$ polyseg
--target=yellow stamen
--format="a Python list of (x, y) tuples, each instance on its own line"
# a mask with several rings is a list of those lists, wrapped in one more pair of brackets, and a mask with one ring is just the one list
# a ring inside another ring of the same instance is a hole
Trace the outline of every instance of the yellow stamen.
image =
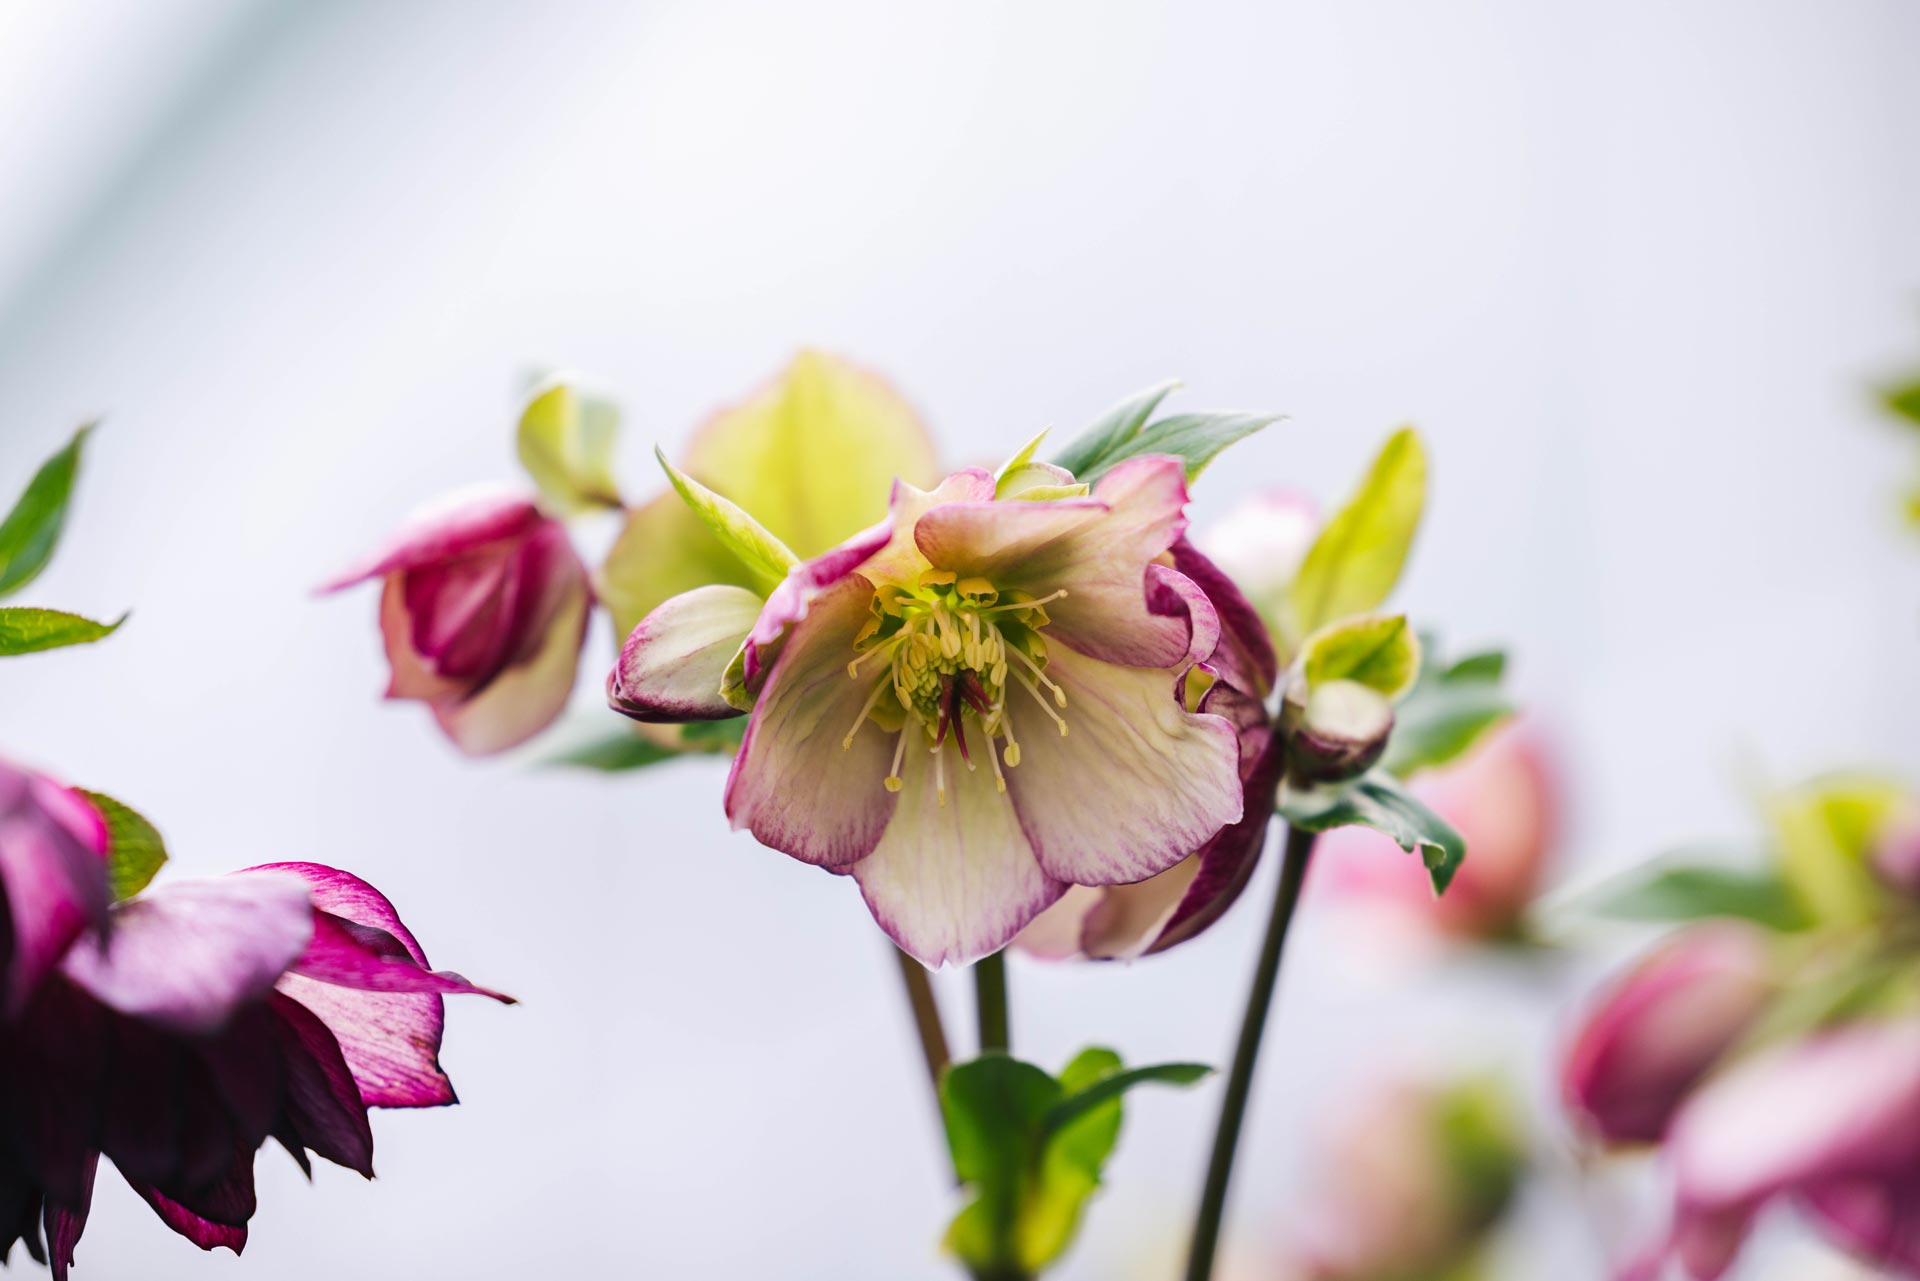
[(896, 736), (896, 747), (888, 776), (883, 780), (885, 789), (896, 794), (902, 790), (904, 783), (901, 773), (901, 767), (907, 742), (907, 731), (904, 726)]
[(1056, 724), (1062, 737), (1066, 736), (1068, 732), (1067, 722), (1059, 715), (1040, 692), (1037, 686), (1023, 674), (1016, 673), (1017, 682), (1031, 694), (1036, 703)]
[(890, 685), (888, 681), (880, 679), (875, 682), (854, 723), (843, 739), (843, 751), (851, 748), (855, 736)]

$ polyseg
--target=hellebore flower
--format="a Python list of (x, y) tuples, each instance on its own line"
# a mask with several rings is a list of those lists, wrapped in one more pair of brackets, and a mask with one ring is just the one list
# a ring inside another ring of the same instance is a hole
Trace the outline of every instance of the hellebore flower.
[(0, 761), (0, 1023), (18, 1015), (34, 991), (84, 929), (105, 926), (110, 897), (106, 862), (107, 830), (98, 813), (81, 798), (53, 781)]
[(1428, 1083), (1397, 1082), (1376, 1091), (1331, 1135), (1286, 1253), (1291, 1266), (1280, 1273), (1294, 1281), (1407, 1281), (1411, 1278), (1473, 1273), (1466, 1267), (1512, 1206), (1527, 1159), (1514, 1104), (1497, 1080), (1468, 1078), (1459, 1081)]
[(1408, 860), (1392, 839), (1364, 827), (1344, 827), (1324, 834), (1313, 877), (1316, 887), (1455, 937), (1491, 940), (1515, 939), (1521, 932), (1526, 911), (1540, 889), (1543, 871), (1558, 835), (1560, 802), (1556, 776), (1537, 731), (1516, 723), (1492, 732), (1457, 762), (1419, 775), (1409, 787), (1415, 796), (1461, 832), (1472, 850), (1442, 897), (1434, 896), (1422, 867)]
[[(1149, 455), (1115, 465), (1086, 497), (996, 500), (994, 477), (978, 469), (956, 472), (931, 492), (897, 483), (888, 521), (793, 569), (761, 608), (720, 685), (707, 687), (721, 643), (714, 611), (670, 600), (636, 629), (610, 682), (620, 711), (669, 721), (721, 715), (751, 699), (752, 716), (725, 789), (728, 818), (768, 846), (856, 880), (878, 923), (904, 949), (929, 965), (970, 960), (998, 949), (1070, 886), (1137, 882), (1171, 867), (1243, 815), (1239, 735), (1226, 717), (1185, 705), (1188, 672), (1215, 655), (1222, 629), (1216, 608), (1195, 579), (1164, 562), (1185, 528), (1185, 473), (1179, 459)], [(669, 610), (704, 620), (698, 637), (683, 639)]]
[(1755, 1056), (1717, 1077), (1690, 1100), (1675, 1120), (1669, 1141), (1678, 1205), (1668, 1250), (1697, 1281), (1713, 1281), (1729, 1270), (1759, 1209), (1778, 1198), (1800, 1201), (1823, 1236), (1858, 1257), (1901, 1275), (1920, 1275), (1920, 1020), (1906, 1019), (1845, 1025)]
[(316, 864), (288, 863), (161, 888), (112, 907), (109, 928), (82, 933), (0, 1037), (0, 1260), (17, 1239), (64, 1280), (88, 1214), (97, 1161), (105, 1155), (167, 1225), (203, 1248), (243, 1249), (254, 1205), (253, 1158), (261, 1143), (273, 1137), (307, 1170), (310, 1152), (371, 1177), (372, 1140), (367, 1108), (436, 1106), (456, 1101), (438, 1061), (445, 993), (488, 993), (455, 974), (434, 971), (384, 896), (356, 877)]
[(1678, 1109), (1759, 1015), (1776, 990), (1772, 954), (1760, 929), (1730, 922), (1716, 922), (1690, 927), (1648, 956), (1604, 993), (1578, 1032), (1561, 1070), (1562, 1095), (1581, 1126), (1605, 1142), (1650, 1143), (1664, 1139)]
[(1220, 714), (1233, 725), (1239, 740), (1239, 763), (1245, 798), (1242, 816), (1167, 871), (1137, 883), (1101, 887), (1076, 885), (1031, 923), (1016, 940), (1023, 950), (1044, 958), (1125, 959), (1160, 952), (1197, 935), (1224, 914), (1245, 887), (1258, 860), (1273, 813), (1285, 759), (1264, 702), (1277, 680), (1277, 659), (1265, 625), (1234, 581), (1183, 537), (1173, 548), (1173, 566), (1201, 586), (1220, 619), (1221, 641), (1210, 661), (1200, 665), (1212, 681), (1198, 699), (1197, 710)]
[(424, 701), (447, 736), (467, 755), (495, 753), (527, 740), (558, 717), (571, 691), (591, 605), (587, 574), (559, 521), (544, 516), (532, 501), (510, 496), (472, 498), (415, 520), (383, 553), (322, 588), (329, 593), (375, 577), (383, 582), (380, 623), (392, 674), (386, 697)]

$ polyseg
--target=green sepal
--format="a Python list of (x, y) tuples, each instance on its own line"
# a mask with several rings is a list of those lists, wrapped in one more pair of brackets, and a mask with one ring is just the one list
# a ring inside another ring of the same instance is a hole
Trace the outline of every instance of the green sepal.
[(1353, 681), (1377, 692), (1390, 701), (1399, 700), (1414, 687), (1421, 669), (1421, 643), (1404, 615), (1379, 615), (1343, 619), (1318, 629), (1304, 641), (1298, 660), (1308, 690), (1324, 681)]
[(1417, 432), (1409, 426), (1394, 433), (1383, 446), (1353, 497), (1320, 531), (1288, 588), (1285, 614), (1290, 637), (1304, 636), (1335, 620), (1376, 610), (1398, 582), (1424, 510), (1427, 468), (1425, 453)]
[(753, 585), (764, 595), (780, 583), (790, 569), (800, 563), (798, 557), (748, 513), (731, 501), (709, 489), (678, 469), (656, 448), (656, 458), (685, 503), (744, 568)]

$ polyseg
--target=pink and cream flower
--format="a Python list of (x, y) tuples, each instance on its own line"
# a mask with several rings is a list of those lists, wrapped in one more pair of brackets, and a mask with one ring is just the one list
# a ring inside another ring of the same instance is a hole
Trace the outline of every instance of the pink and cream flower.
[(704, 588), (666, 602), (636, 628), (608, 685), (613, 706), (640, 719), (689, 720), (719, 716), (750, 703), (751, 717), (724, 799), (731, 823), (791, 857), (855, 878), (877, 921), (903, 948), (929, 965), (970, 960), (998, 949), (1072, 885), (1122, 885), (1162, 873), (1242, 816), (1239, 736), (1226, 717), (1186, 706), (1187, 673), (1213, 656), (1222, 630), (1213, 602), (1169, 554), (1185, 528), (1186, 485), (1180, 460), (1153, 455), (1118, 464), (1085, 496), (1033, 501), (996, 497), (993, 476), (961, 470), (930, 492), (897, 483), (888, 520), (792, 571), (761, 608), (744, 589)]

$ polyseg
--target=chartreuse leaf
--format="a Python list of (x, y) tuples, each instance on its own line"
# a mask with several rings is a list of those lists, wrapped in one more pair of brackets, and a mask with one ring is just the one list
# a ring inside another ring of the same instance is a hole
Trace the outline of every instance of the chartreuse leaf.
[(613, 402), (584, 394), (569, 382), (555, 377), (536, 386), (519, 421), (516, 440), (518, 457), (550, 506), (564, 514), (622, 504), (612, 473), (613, 451), (620, 419)]
[(1713, 918), (1732, 918), (1750, 921), (1781, 932), (1799, 930), (1813, 923), (1809, 913), (1786, 883), (1775, 874), (1714, 865), (1669, 863), (1635, 871), (1598, 888), (1591, 896), (1591, 910), (1598, 914), (1624, 920), (1667, 923)]
[(1348, 504), (1323, 527), (1288, 588), (1287, 612), (1291, 635), (1306, 635), (1334, 620), (1373, 611), (1386, 599), (1400, 576), (1424, 509), (1427, 465), (1418, 434), (1409, 426), (1390, 436)]
[(1867, 775), (1839, 775), (1820, 778), (1770, 797), (1765, 809), (1773, 834), (1780, 877), (1809, 913), (1822, 924), (1863, 924), (1881, 913), (1883, 894), (1870, 865), (1871, 854), (1880, 835), (1904, 801), (1905, 789), (1897, 780)]
[[(911, 405), (883, 380), (834, 356), (807, 350), (744, 402), (721, 410), (698, 429), (679, 462), (684, 473), (725, 494), (800, 557), (814, 557), (885, 517), (894, 479), (927, 488), (939, 479), (934, 445)], [(626, 526), (609, 552), (596, 584), (622, 638), (655, 606), (680, 592), (717, 582), (753, 587), (753, 579), (682, 502), (668, 494), (630, 510)]]
[(1069, 444), (1055, 455), (1051, 461), (1084, 481), (1095, 466), (1124, 447), (1140, 433), (1164, 398), (1181, 385), (1177, 380), (1168, 380), (1125, 399), (1112, 407)]
[(137, 811), (102, 793), (80, 791), (100, 815), (108, 830), (108, 877), (115, 900), (121, 901), (131, 898), (146, 887), (169, 858), (158, 830)]
[(764, 594), (771, 591), (800, 560), (797, 556), (753, 517), (736, 504), (702, 485), (672, 465), (657, 449), (656, 457), (682, 499), (746, 571), (754, 587)]
[(125, 615), (111, 623), (102, 623), (66, 612), (28, 607), (0, 607), (0, 657), (25, 654), (97, 641), (114, 632), (126, 619)]
[(975, 1278), (1005, 1281), (1036, 1276), (1061, 1257), (1072, 1242), (1087, 1200), (1097, 1188), (1122, 1128), (1122, 1095), (1135, 1085), (1152, 1082), (1188, 1085), (1209, 1071), (1196, 1064), (1174, 1064), (1124, 1071), (1119, 1056), (1109, 1049), (1093, 1048), (1081, 1052), (1056, 1079), (1037, 1067), (995, 1054), (950, 1068), (942, 1082), (941, 1099), (957, 1173), (974, 1197), (953, 1221), (945, 1241)]
[(1043, 429), (1027, 441), (1025, 445), (997, 469), (995, 473), (996, 486), (1021, 469), (1032, 463), (1035, 455), (1051, 429)]
[(1392, 776), (1377, 768), (1352, 782), (1335, 787), (1283, 791), (1279, 809), (1289, 823), (1309, 831), (1320, 832), (1351, 825), (1367, 826), (1390, 837), (1406, 851), (1420, 854), (1436, 894), (1444, 893), (1467, 853), (1465, 840), (1457, 830), (1403, 788)]
[(1421, 667), (1420, 642), (1403, 615), (1379, 615), (1345, 619), (1318, 629), (1303, 644), (1300, 659), (1308, 690), (1326, 681), (1350, 681), (1366, 686), (1390, 700), (1398, 699), (1414, 687)]
[(0, 526), (0, 597), (14, 593), (37, 577), (49, 561), (60, 537), (80, 460), (83, 444), (92, 427), (82, 426), (65, 446), (40, 467)]
[(1501, 685), (1507, 661), (1504, 652), (1492, 651), (1474, 654), (1449, 664), (1441, 663), (1435, 639), (1422, 637), (1422, 670), (1417, 684), (1395, 709), (1395, 724), (1380, 768), (1403, 779), (1418, 771), (1443, 765), (1463, 755), (1488, 731), (1512, 715), (1516, 709)]

